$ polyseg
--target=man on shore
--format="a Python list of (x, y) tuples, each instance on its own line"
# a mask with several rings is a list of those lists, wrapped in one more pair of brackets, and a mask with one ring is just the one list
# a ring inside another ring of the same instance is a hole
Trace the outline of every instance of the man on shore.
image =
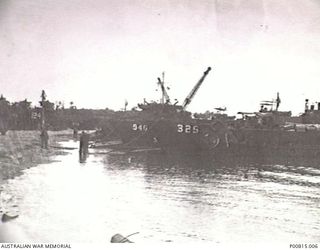
[(40, 137), (41, 141), (41, 148), (44, 149), (48, 149), (48, 144), (49, 136), (47, 131), (44, 127), (41, 131)]

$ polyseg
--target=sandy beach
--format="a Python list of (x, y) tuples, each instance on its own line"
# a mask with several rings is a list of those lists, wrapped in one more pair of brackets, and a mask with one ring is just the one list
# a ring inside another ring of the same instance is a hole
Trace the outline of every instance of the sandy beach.
[(59, 147), (59, 142), (72, 138), (72, 131), (65, 130), (67, 131), (49, 131), (49, 149), (41, 149), (40, 144), (40, 131), (8, 131), (5, 136), (0, 136), (0, 184), (2, 184), (4, 180), (13, 178), (21, 174), (23, 170), (37, 165), (42, 163), (46, 163), (50, 162), (53, 156), (67, 153), (63, 149)]
[[(12, 197), (6, 197), (5, 192), (5, 184), (8, 180), (13, 179), (23, 174), (23, 170), (37, 166), (40, 164), (50, 163), (54, 161), (54, 156), (68, 154), (65, 148), (61, 147), (60, 143), (72, 139), (72, 131), (65, 130), (67, 131), (49, 131), (49, 145), (48, 149), (41, 149), (40, 142), (40, 131), (8, 131), (5, 136), (0, 136), (0, 214), (1, 218), (4, 213), (13, 216), (19, 215), (16, 204), (8, 210), (5, 203), (6, 198), (13, 199)], [(13, 222), (8, 227), (7, 223), (0, 223), (1, 224), (0, 237), (0, 242), (13, 242), (17, 239), (25, 240), (25, 232), (18, 227)]]

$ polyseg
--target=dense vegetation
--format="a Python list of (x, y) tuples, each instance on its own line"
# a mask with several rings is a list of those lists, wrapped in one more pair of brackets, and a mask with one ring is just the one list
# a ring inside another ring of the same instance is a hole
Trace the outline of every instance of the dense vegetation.
[[(95, 110), (87, 109), (77, 109), (72, 102), (69, 108), (65, 108), (60, 103), (56, 104), (45, 99), (39, 102), (39, 106), (32, 106), (30, 102), (26, 99), (18, 102), (9, 102), (2, 94), (0, 97), (0, 128), (1, 132), (5, 132), (7, 130), (35, 130), (40, 129), (42, 116), (45, 118), (47, 130), (59, 130), (76, 127), (79, 129), (94, 129), (101, 126), (104, 120), (107, 120), (115, 112), (108, 109)], [(42, 109), (43, 107), (44, 115), (43, 114)]]

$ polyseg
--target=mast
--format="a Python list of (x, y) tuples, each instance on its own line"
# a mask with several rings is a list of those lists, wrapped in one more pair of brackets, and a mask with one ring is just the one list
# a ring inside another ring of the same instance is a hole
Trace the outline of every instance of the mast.
[(277, 112), (280, 105), (281, 101), (279, 94), (279, 92), (277, 92), (276, 105), (276, 110)]
[(263, 106), (270, 106), (270, 111), (273, 111), (275, 107), (275, 111), (278, 111), (281, 101), (280, 96), (278, 91), (277, 93), (277, 97), (276, 99), (272, 99), (272, 101), (263, 101), (260, 103), (261, 107), (261, 110), (259, 111), (265, 111), (264, 109), (265, 107)]
[(205, 71), (203, 75), (191, 91), (187, 97), (186, 97), (182, 106), (183, 110), (187, 109), (186, 108), (191, 102), (194, 96), (200, 87), (207, 75), (211, 69), (211, 67), (208, 67), (206, 71)]
[(160, 85), (162, 93), (161, 102), (161, 104), (168, 103), (170, 103), (170, 99), (168, 94), (165, 88), (164, 83), (164, 78), (165, 74), (163, 71), (162, 76), (162, 81), (158, 76), (157, 80), (158, 78), (158, 84)]
[(40, 103), (42, 108), (41, 111), (41, 129), (45, 129), (45, 108), (46, 94), (44, 90), (42, 90), (41, 97), (41, 101)]
[(127, 99), (125, 99), (124, 111), (128, 110), (127, 109), (128, 103)]

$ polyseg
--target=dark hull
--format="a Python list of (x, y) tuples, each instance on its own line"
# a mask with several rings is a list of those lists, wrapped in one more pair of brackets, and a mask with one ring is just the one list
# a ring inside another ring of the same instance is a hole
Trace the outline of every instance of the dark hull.
[(140, 150), (125, 151), (120, 154), (117, 152), (109, 155), (108, 160), (109, 161), (121, 162), (121, 164), (131, 166), (135, 162), (145, 165), (149, 169), (159, 165), (161, 170), (170, 167), (176, 168), (179, 167), (197, 169), (205, 168), (210, 169), (214, 168), (229, 169), (228, 171), (233, 171), (234, 168), (242, 168), (249, 169), (257, 167), (262, 168), (270, 166), (295, 166), (294, 171), (301, 172), (301, 166), (308, 167), (314, 167), (319, 168), (320, 160), (320, 150), (315, 148), (300, 148), (295, 151), (291, 150), (283, 149), (279, 151), (273, 150), (265, 150), (259, 151), (254, 148), (238, 147), (231, 147), (226, 150), (204, 151), (190, 152), (182, 151), (176, 148), (170, 148), (159, 150), (150, 151)]
[(206, 121), (198, 121), (191, 119), (177, 121), (165, 120), (157, 120), (159, 121), (145, 120), (135, 120), (115, 121), (111, 123), (118, 136), (127, 147), (145, 147), (147, 148), (158, 147), (162, 149), (167, 149), (172, 148), (179, 149), (183, 151), (194, 151), (196, 152), (206, 150), (214, 146), (219, 140), (219, 134), (213, 130), (212, 124)]
[(227, 129), (225, 124), (213, 121), (189, 119), (176, 121), (161, 119), (157, 121), (133, 119), (130, 120), (114, 121), (113, 127), (123, 142), (123, 147), (134, 148), (159, 148), (165, 152), (177, 151), (195, 154), (211, 154), (225, 158), (234, 156), (241, 157), (250, 157), (262, 159), (273, 158), (277, 156), (281, 156), (285, 159), (294, 157), (299, 158), (320, 158), (320, 131), (309, 131), (301, 132), (278, 129), (248, 129), (244, 128), (236, 129)]

